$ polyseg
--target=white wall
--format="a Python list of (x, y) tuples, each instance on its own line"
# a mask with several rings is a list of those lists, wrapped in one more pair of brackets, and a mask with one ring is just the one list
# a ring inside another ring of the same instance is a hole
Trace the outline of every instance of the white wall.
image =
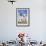
[[(17, 35), (19, 32), (23, 32), (27, 33), (31, 35), (30, 37), (34, 40), (40, 41), (41, 40), (46, 40), (46, 16), (45, 3), (44, 4), (45, 0), (17, 0), (17, 2), (12, 5), (11, 3), (7, 2), (7, 0), (0, 0), (0, 40), (12, 40), (10, 39), (14, 40), (17, 36)], [(30, 8), (30, 27), (16, 27), (16, 8)]]

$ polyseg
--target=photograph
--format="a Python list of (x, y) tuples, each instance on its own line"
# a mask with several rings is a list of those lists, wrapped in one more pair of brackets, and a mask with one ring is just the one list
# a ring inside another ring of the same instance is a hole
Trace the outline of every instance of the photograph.
[(29, 26), (30, 24), (30, 9), (28, 8), (16, 8), (16, 26)]

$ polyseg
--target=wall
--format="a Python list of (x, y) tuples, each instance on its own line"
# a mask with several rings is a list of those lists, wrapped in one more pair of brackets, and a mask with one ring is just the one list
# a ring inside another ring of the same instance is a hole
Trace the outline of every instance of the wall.
[[(7, 0), (0, 0), (0, 40), (12, 40), (10, 39), (15, 40), (19, 32), (23, 32), (27, 33), (31, 35), (30, 37), (34, 40), (41, 41), (39, 40), (44, 40), (42, 41), (46, 40), (46, 35), (45, 37), (46, 33), (46, 13), (45, 4), (45, 0), (17, 0), (17, 2), (12, 5), (9, 1), (8, 3)], [(30, 8), (30, 27), (16, 27), (16, 8)]]

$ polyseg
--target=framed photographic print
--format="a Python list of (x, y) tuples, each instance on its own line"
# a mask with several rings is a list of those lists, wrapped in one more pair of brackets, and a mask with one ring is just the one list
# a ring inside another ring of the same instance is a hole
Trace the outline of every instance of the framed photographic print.
[(29, 26), (30, 24), (30, 9), (28, 8), (16, 8), (16, 26)]

